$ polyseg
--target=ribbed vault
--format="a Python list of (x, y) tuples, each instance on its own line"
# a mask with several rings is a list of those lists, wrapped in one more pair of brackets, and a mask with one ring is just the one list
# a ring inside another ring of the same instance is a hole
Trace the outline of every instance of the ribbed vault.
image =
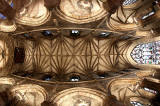
[[(160, 5), (159, 0), (0, 0), (0, 83), (0, 106), (67, 106), (143, 106), (150, 105), (159, 106), (160, 90), (159, 92), (160, 86), (159, 60), (160, 55), (159, 44), (160, 39), (159, 35), (160, 11)], [(141, 63), (142, 58), (148, 61), (153, 61), (154, 64), (147, 64)]]
[(112, 71), (114, 66), (116, 65), (118, 60), (118, 56), (115, 45), (113, 45), (113, 41), (110, 40), (113, 38), (109, 39), (104, 39), (106, 38), (98, 39), (91, 35), (79, 37), (80, 38), (70, 38), (66, 36), (62, 35), (55, 36), (55, 38), (51, 39), (49, 39), (39, 38), (38, 41), (31, 41), (27, 40), (24, 42), (25, 54), (25, 60), (23, 64), (24, 68), (20, 70), (29, 71), (50, 72), (52, 72), (56, 74), (60, 73), (67, 74), (72, 73), (89, 74), (89, 71), (94, 73)]

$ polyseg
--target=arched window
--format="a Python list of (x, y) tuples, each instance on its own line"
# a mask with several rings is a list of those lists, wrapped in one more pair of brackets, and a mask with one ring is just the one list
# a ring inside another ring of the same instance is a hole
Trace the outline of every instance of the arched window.
[(155, 11), (153, 9), (152, 11), (146, 14), (142, 17), (142, 20), (144, 20), (151, 16), (155, 14)]
[(108, 32), (101, 32), (99, 35), (99, 37), (107, 37), (112, 33)]
[(6, 19), (6, 17), (2, 14), (0, 12), (0, 19)]
[(13, 1), (12, 3), (11, 1), (10, 5), (13, 9), (14, 6)]
[(125, 0), (123, 3), (124, 6), (130, 5), (136, 2), (138, 0)]
[(77, 30), (71, 30), (70, 33), (71, 36), (79, 36), (80, 34), (81, 33)]
[(77, 75), (72, 76), (70, 77), (70, 81), (74, 82), (78, 82), (80, 79), (81, 78)]
[(150, 89), (145, 87), (144, 90), (149, 92), (152, 93), (157, 94), (157, 91)]
[(107, 77), (108, 76), (109, 78), (109, 74), (107, 73), (98, 73), (98, 77), (102, 79)]
[(152, 42), (144, 44), (141, 44), (135, 47), (131, 53), (131, 57), (132, 57), (134, 61), (140, 64), (160, 64), (160, 41), (156, 41), (158, 42)]
[(129, 102), (133, 105), (131, 106), (145, 106), (139, 102), (135, 101), (134, 101)]
[(53, 36), (52, 33), (52, 31), (46, 30), (45, 29), (42, 33), (41, 31), (42, 35), (47, 36)]
[(45, 75), (42, 79), (42, 80), (49, 81), (53, 78), (52, 77), (51, 75)]
[(21, 35), (28, 39), (33, 39), (33, 37), (28, 34), (30, 33), (25, 33)]

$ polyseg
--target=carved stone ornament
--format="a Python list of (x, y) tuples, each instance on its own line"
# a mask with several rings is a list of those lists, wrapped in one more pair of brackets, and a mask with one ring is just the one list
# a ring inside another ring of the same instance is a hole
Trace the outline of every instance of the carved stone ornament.
[(61, 0), (61, 2), (59, 8), (55, 9), (57, 10), (57, 13), (56, 14), (61, 18), (70, 22), (80, 24), (87, 23), (101, 19), (107, 15), (106, 11), (103, 7), (103, 2), (102, 2), (98, 0)]
[(47, 22), (49, 19), (51, 15), (51, 14), (44, 5), (44, 0), (30, 0), (32, 1), (25, 5), (25, 6), (20, 12), (16, 14), (16, 18), (15, 18), (17, 23), (30, 26), (38, 26), (43, 24)]

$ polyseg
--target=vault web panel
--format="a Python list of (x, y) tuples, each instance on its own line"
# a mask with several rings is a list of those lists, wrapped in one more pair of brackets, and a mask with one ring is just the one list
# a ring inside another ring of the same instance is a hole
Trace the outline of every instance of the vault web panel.
[(33, 68), (33, 64), (36, 71), (37, 70), (44, 72), (48, 72), (59, 73), (63, 72), (65, 74), (76, 72), (83, 74), (87, 73), (88, 71), (89, 70), (95, 72), (99, 70), (104, 71), (111, 71), (111, 67), (113, 67), (116, 63), (116, 61), (111, 61), (115, 59), (116, 59), (117, 55), (109, 56), (107, 56), (111, 54), (109, 52), (111, 48), (110, 40), (106, 39), (104, 40), (100, 40), (92, 38), (88, 38), (84, 37), (80, 38), (74, 40), (63, 36), (59, 36), (54, 39), (50, 40), (44, 39), (43, 38), (38, 41), (44, 41), (42, 42), (36, 43), (35, 47), (33, 47), (32, 43), (27, 43), (30, 45), (26, 45), (25, 50), (25, 56), (26, 54), (24, 66), (28, 66), (26, 70)]

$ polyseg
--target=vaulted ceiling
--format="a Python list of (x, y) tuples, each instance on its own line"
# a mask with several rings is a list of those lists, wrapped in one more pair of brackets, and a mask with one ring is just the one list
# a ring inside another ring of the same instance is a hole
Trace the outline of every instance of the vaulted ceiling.
[[(156, 98), (159, 93), (159, 70), (160, 66), (159, 39), (159, 29), (160, 17), (159, 19), (160, 5), (159, 0), (1, 0), (0, 3), (0, 81), (0, 105), (5, 106), (11, 100), (2, 98), (1, 92), (8, 91), (12, 93), (8, 94), (12, 97), (16, 97), (15, 105), (20, 106), (82, 106), (132, 106), (153, 105), (157, 103)], [(153, 87), (148, 85), (154, 85)]]

